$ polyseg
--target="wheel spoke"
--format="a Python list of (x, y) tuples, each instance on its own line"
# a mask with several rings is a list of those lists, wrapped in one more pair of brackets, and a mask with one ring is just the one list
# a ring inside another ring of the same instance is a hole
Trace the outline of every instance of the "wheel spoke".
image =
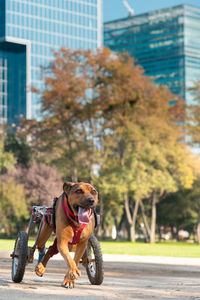
[(94, 277), (95, 275), (95, 268), (93, 263), (89, 263), (88, 265), (91, 276)]
[(13, 260), (13, 274), (15, 275), (17, 270), (18, 264), (18, 260), (19, 262), (18, 258), (15, 257)]

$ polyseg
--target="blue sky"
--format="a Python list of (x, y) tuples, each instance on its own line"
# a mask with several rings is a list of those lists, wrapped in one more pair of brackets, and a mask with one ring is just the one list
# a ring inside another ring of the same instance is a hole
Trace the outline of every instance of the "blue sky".
[[(130, 5), (134, 8), (135, 12), (135, 14), (139, 14), (143, 13), (157, 9), (164, 8), (177, 5), (184, 4), (188, 4), (200, 7), (200, 0), (127, 0)], [(122, 0), (103, 0), (103, 18), (104, 22), (110, 21), (115, 19), (127, 17), (128, 13), (126, 8), (124, 7), (123, 2)]]

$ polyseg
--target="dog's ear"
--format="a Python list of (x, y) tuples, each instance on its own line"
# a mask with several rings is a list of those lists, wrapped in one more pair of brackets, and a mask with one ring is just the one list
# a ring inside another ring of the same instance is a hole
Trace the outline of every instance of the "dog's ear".
[(63, 185), (63, 191), (67, 193), (69, 193), (69, 191), (70, 191), (72, 187), (75, 183), (69, 182), (65, 182)]

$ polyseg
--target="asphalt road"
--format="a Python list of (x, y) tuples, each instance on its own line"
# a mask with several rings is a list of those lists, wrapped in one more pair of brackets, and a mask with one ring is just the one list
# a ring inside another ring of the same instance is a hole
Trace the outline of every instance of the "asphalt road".
[(109, 256), (104, 263), (105, 272), (103, 285), (99, 286), (92, 286), (89, 281), (85, 271), (81, 266), (82, 277), (78, 280), (74, 289), (67, 289), (60, 286), (65, 272), (65, 266), (63, 260), (53, 260), (49, 262), (48, 268), (46, 274), (41, 278), (36, 276), (34, 272), (34, 264), (27, 265), (23, 282), (19, 284), (12, 282), (11, 277), (11, 260), (4, 255), (0, 255), (0, 299), (4, 300), (39, 299), (43, 300), (46, 299), (50, 300), (61, 299), (74, 299), (79, 300), (90, 299), (94, 300), (107, 299), (111, 300), (118, 299), (154, 299), (158, 300), (165, 299), (200, 299), (200, 264), (195, 265), (195, 260), (188, 260), (185, 265), (183, 259), (176, 264), (176, 259), (172, 260), (172, 264), (168, 264), (167, 260), (163, 259), (156, 261), (152, 259), (153, 263), (151, 263), (151, 258), (147, 259), (142, 262), (142, 259), (127, 259), (120, 258), (116, 256), (116, 259), (112, 256), (109, 262)]

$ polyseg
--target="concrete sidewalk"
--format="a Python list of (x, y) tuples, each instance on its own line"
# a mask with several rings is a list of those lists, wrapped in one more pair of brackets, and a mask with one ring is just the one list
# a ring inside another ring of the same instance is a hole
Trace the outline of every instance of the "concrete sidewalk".
[(172, 257), (152, 256), (140, 256), (122, 255), (118, 255), (104, 254), (103, 257), (104, 261), (108, 261), (113, 262), (115, 261), (120, 262), (130, 262), (139, 263), (158, 264), (178, 265), (181, 265), (200, 266), (200, 258), (192, 258)]
[[(128, 262), (139, 263), (158, 264), (171, 265), (200, 266), (200, 258), (192, 258), (172, 257), (152, 256), (142, 256), (122, 255), (108, 254), (104, 254), (102, 259), (106, 262)], [(0, 258), (10, 258), (10, 253), (12, 252), (6, 251), (0, 251)], [(54, 260), (61, 260), (63, 259), (61, 255), (57, 254), (51, 259)], [(37, 258), (37, 252), (36, 250), (34, 257), (36, 260)], [(73, 257), (73, 252), (72, 255)]]

